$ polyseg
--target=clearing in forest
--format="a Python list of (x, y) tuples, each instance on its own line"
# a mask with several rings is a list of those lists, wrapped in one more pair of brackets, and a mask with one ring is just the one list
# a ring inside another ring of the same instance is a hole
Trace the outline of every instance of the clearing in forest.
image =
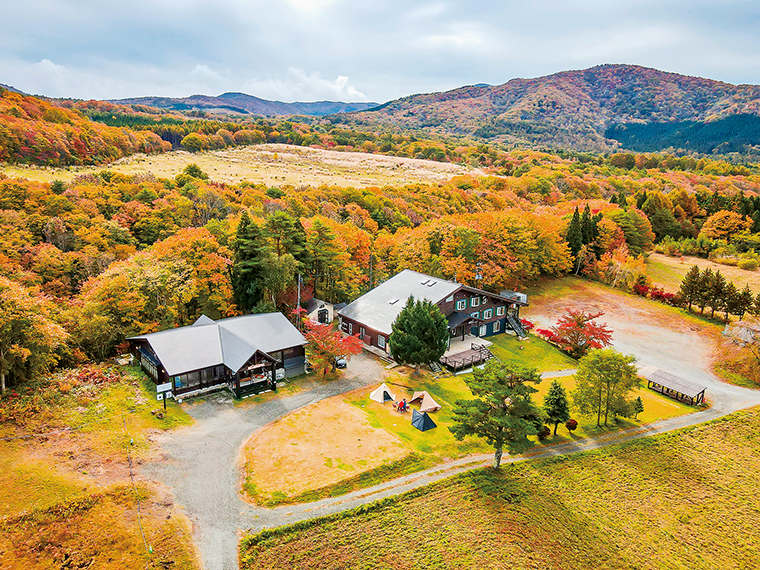
[[(409, 402), (414, 392), (425, 390), (442, 406), (442, 410), (428, 414), (439, 427), (422, 433), (411, 425), (411, 413), (399, 414), (390, 403), (381, 404), (369, 398), (370, 388), (365, 388), (325, 400), (293, 413), (255, 433), (245, 445), (244, 493), (260, 504), (272, 506), (277, 504), (307, 502), (330, 496), (337, 496), (455, 459), (475, 454), (491, 453), (492, 449), (481, 439), (470, 436), (458, 442), (449, 430), (456, 400), (473, 398), (465, 383), (465, 376), (434, 377), (430, 374), (412, 375), (410, 368), (401, 367), (385, 380), (398, 401), (405, 397)], [(571, 433), (563, 426), (553, 435), (538, 443), (538, 447), (589, 438), (593, 439), (652, 422), (692, 412), (696, 409), (667, 398), (641, 387), (631, 396), (641, 395), (645, 409), (636, 420), (621, 418), (601, 427), (596, 427), (596, 419), (574, 415), (578, 422), (578, 429)], [(542, 372), (573, 369), (578, 363), (533, 334), (526, 342), (502, 333), (489, 339), (495, 343), (490, 349), (503, 361), (510, 361), (537, 368)], [(551, 383), (551, 379), (543, 379), (533, 399), (541, 405)], [(575, 385), (573, 375), (558, 378), (569, 393)]]
[(686, 256), (678, 257), (672, 257), (656, 253), (652, 253), (647, 260), (647, 273), (654, 285), (662, 288), (668, 292), (677, 293), (684, 277), (693, 265), (698, 265), (701, 271), (709, 267), (713, 272), (720, 271), (728, 281), (732, 281), (738, 289), (743, 289), (747, 284), (756, 296), (760, 291), (760, 271), (754, 271), (744, 270), (734, 266), (719, 264), (703, 258)]
[(484, 175), (481, 170), (456, 164), (426, 160), (356, 152), (344, 152), (281, 144), (264, 144), (198, 153), (178, 151), (155, 155), (135, 155), (121, 159), (111, 164), (94, 167), (77, 167), (61, 168), (0, 165), (0, 171), (8, 176), (47, 182), (57, 179), (69, 181), (79, 175), (107, 170), (129, 175), (149, 173), (162, 178), (173, 178), (191, 163), (197, 164), (213, 181), (235, 184), (245, 180), (275, 186), (291, 185), (296, 186), (309, 185), (316, 186), (323, 185), (360, 187), (442, 182), (460, 175)]

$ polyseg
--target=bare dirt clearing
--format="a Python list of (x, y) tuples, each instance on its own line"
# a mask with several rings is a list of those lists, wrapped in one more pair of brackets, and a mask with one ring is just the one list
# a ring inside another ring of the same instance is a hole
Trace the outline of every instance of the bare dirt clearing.
[(624, 293), (602, 285), (576, 278), (569, 277), (552, 281), (530, 296), (530, 307), (525, 310), (525, 316), (543, 328), (553, 325), (567, 308), (582, 309), (588, 312), (604, 311), (598, 322), (606, 322), (613, 331), (613, 346), (623, 353), (637, 355), (640, 366), (653, 365), (695, 380), (711, 383), (716, 381), (709, 372), (711, 364), (719, 349), (722, 329), (720, 325), (707, 323), (666, 305)]
[(6, 175), (48, 182), (55, 179), (69, 181), (81, 174), (108, 170), (130, 175), (151, 173), (158, 177), (173, 178), (189, 163), (197, 164), (216, 182), (238, 183), (244, 180), (276, 186), (287, 185), (327, 185), (362, 187), (446, 181), (457, 175), (484, 175), (481, 170), (449, 163), (365, 153), (335, 151), (281, 144), (264, 144), (200, 153), (176, 151), (160, 155), (134, 155), (110, 164), (96, 167), (40, 168), (0, 165), (0, 171)]
[(278, 491), (290, 495), (332, 484), (362, 471), (369, 470), (389, 461), (397, 460), (408, 454), (410, 450), (396, 437), (384, 429), (372, 427), (365, 413), (346, 402), (340, 397), (333, 397), (292, 413), (257, 432), (246, 442), (244, 451), (246, 464), (247, 480), (255, 483), (257, 493), (267, 495)]

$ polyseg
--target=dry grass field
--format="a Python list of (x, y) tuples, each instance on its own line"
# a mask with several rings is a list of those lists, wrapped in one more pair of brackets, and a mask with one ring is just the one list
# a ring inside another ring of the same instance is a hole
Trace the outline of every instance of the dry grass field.
[(597, 568), (611, 570), (688, 569), (692, 570), (745, 569), (760, 567), (760, 495), (756, 493), (760, 450), (760, 410), (753, 409), (701, 426), (586, 453), (508, 466), (497, 472), (490, 469), (479, 470), (350, 512), (245, 537), (241, 545), (241, 567), (245, 570), (284, 569), (464, 569), (468, 568), (533, 569)]
[(480, 170), (442, 162), (355, 152), (343, 152), (280, 144), (263, 144), (199, 153), (176, 151), (159, 155), (134, 155), (105, 166), (57, 168), (15, 166), (0, 164), (0, 172), (10, 176), (48, 182), (55, 179), (69, 181), (81, 174), (95, 172), (105, 169), (129, 175), (151, 173), (157, 177), (172, 178), (182, 171), (188, 163), (197, 163), (215, 182), (238, 183), (244, 180), (275, 186), (328, 185), (362, 187), (446, 181), (455, 176), (468, 174), (477, 175), (483, 174)]
[[(371, 469), (406, 456), (412, 449), (390, 432), (370, 426), (367, 415), (347, 402), (341, 397), (324, 400), (288, 415), (257, 432), (245, 443), (244, 452), (248, 494), (266, 497), (280, 494), (291, 495), (333, 484), (355, 473)], [(258, 482), (254, 490), (250, 481)]]
[(692, 266), (697, 265), (703, 270), (709, 267), (713, 272), (719, 271), (725, 276), (727, 280), (732, 281), (740, 290), (747, 285), (757, 295), (760, 291), (760, 271), (750, 271), (741, 269), (737, 267), (715, 263), (706, 259), (697, 257), (672, 257), (656, 253), (652, 253), (647, 260), (647, 272), (653, 283), (669, 292), (677, 292), (684, 277)]
[[(75, 568), (130, 569), (157, 568), (196, 569), (198, 565), (189, 522), (163, 488), (139, 480), (139, 466), (154, 454), (151, 433), (190, 423), (190, 418), (172, 402), (167, 416), (162, 419), (151, 412), (159, 406), (140, 372), (95, 368), (64, 372), (8, 395), (0, 401), (0, 568), (11, 570)], [(132, 459), (136, 475), (145, 543), (138, 523), (136, 490), (131, 485), (128, 456)]]

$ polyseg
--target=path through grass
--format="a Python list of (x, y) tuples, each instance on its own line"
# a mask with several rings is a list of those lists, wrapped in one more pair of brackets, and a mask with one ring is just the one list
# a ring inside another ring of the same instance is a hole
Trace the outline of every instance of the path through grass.
[(757, 471), (760, 466), (760, 411), (756, 409), (693, 428), (582, 454), (507, 466), (497, 473), (488, 468), (453, 478), (358, 510), (274, 530), (242, 539), (241, 566), (244, 570), (280, 569), (285, 559), (290, 570), (347, 567), (361, 569), (413, 567), (417, 569), (492, 568), (535, 569), (591, 568), (656, 570), (661, 568), (707, 570), (718, 568), (757, 568), (760, 564), (760, 496), (756, 492)]

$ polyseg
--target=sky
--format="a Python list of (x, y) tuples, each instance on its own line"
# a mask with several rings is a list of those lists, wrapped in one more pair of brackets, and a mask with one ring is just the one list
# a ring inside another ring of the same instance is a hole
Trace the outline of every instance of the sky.
[(87, 99), (109, 99), (144, 96), (218, 95), (228, 91), (240, 91), (266, 99), (292, 102), (328, 100), (382, 102), (417, 93), (441, 91), (478, 83), (501, 84), (515, 77), (536, 77), (570, 69), (582, 69), (605, 63), (628, 63), (734, 83), (760, 84), (760, 1), (756, 0), (529, 0), (433, 1), (373, 0), (51, 0), (5, 0), (0, 21), (0, 82), (31, 94)]

